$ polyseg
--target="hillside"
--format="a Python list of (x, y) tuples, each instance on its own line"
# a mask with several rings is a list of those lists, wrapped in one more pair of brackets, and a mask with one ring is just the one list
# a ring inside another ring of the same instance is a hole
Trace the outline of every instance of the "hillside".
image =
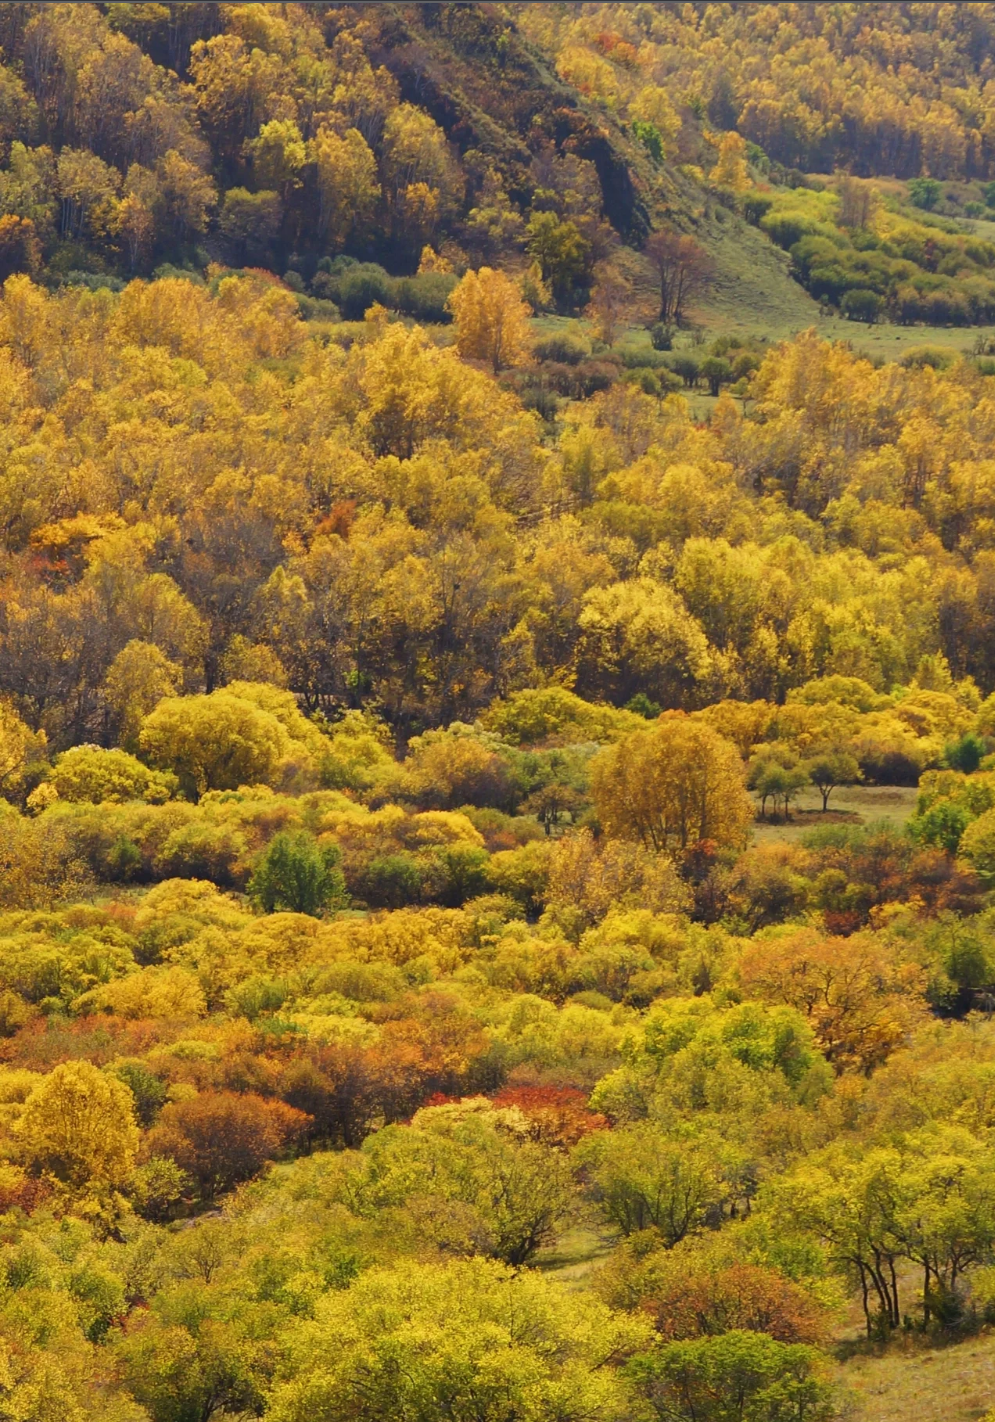
[[(995, 1422), (995, 179), (988, 172), (989, 5), (0, 5), (0, 1420), (21, 1422)], [(869, 139), (873, 105), (895, 127), (892, 147)]]
[(908, 179), (927, 173), (941, 180), (995, 177), (992, 115), (995, 104), (995, 9), (988, 3), (954, 5), (886, 3), (821, 5), (746, 3), (727, 6), (577, 3), (507, 6), (527, 34), (556, 60), (559, 71), (574, 75), (584, 92), (618, 106), (629, 101), (634, 86), (648, 81), (666, 88), (674, 104), (720, 131), (735, 129), (783, 167), (826, 173), (842, 167), (861, 177), (892, 176)]

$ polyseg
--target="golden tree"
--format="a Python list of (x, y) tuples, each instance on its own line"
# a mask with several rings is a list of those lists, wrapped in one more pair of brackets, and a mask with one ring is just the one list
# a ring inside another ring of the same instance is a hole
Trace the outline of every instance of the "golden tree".
[(768, 1003), (790, 1005), (804, 1014), (812, 1028), (818, 1044), (838, 1074), (850, 1069), (869, 1073), (901, 1045), (926, 1014), (926, 974), (923, 968), (880, 943), (876, 934), (856, 934), (848, 938), (822, 937), (813, 929), (801, 929), (788, 936), (749, 945), (738, 962), (738, 977), (746, 995)]
[(705, 724), (678, 713), (665, 714), (645, 731), (636, 731), (600, 753), (592, 766), (592, 788), (601, 822), (609, 835), (641, 841), (647, 848), (676, 856), (700, 841), (709, 840), (721, 845), (742, 845), (754, 810), (744, 785), (741, 759), (734, 745)]
[(117, 655), (110, 667), (104, 685), (104, 697), (116, 720), (120, 744), (128, 750), (136, 746), (142, 721), (162, 699), (175, 694), (182, 680), (182, 667), (170, 659), (153, 643), (132, 638)]
[(652, 124), (659, 134), (665, 151), (672, 147), (681, 129), (681, 120), (665, 90), (659, 86), (650, 84), (641, 89), (629, 104), (629, 118), (638, 122)]
[(746, 142), (737, 132), (731, 131), (724, 135), (719, 145), (718, 160), (710, 175), (710, 179), (715, 186), (737, 192), (741, 192), (751, 185), (746, 158)]
[(9, 703), (0, 701), (0, 793), (6, 793), (17, 788), (29, 763), (43, 757), (46, 743), (46, 737), (44, 731), (32, 732)]
[(454, 315), (457, 329), (457, 348), (462, 356), (489, 361), (495, 374), (506, 367), (524, 364), (529, 355), (529, 309), (516, 283), (505, 272), (484, 267), (477, 272), (468, 272), (450, 296), (448, 304)]
[(103, 1186), (120, 1186), (126, 1181), (134, 1165), (139, 1135), (134, 1119), (132, 1098), (127, 1086), (84, 1060), (62, 1063), (41, 1081), (26, 1101), (18, 1129), (30, 1162), (74, 1190)]
[(310, 156), (316, 165), (319, 195), (318, 229), (328, 236), (333, 247), (339, 249), (352, 237), (363, 232), (371, 221), (381, 194), (374, 155), (362, 135), (353, 127), (342, 137), (323, 126), (310, 145)]
[(275, 775), (280, 762), (291, 750), (291, 738), (275, 716), (226, 689), (208, 695), (164, 698), (142, 723), (139, 740), (142, 751), (155, 766), (174, 770), (185, 785), (199, 795), (210, 789), (233, 789), (242, 784), (265, 783)]

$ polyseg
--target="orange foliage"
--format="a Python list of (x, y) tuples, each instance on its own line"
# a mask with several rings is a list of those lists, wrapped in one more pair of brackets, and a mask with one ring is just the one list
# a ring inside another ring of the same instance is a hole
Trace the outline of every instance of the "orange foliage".
[(657, 1328), (669, 1340), (719, 1334), (736, 1328), (765, 1333), (784, 1343), (819, 1343), (826, 1331), (825, 1311), (805, 1290), (776, 1271), (747, 1263), (737, 1263), (713, 1273), (692, 1269), (673, 1274), (663, 1287), (642, 1301), (642, 1308), (651, 1313)]
[(505, 1087), (493, 1097), (495, 1104), (501, 1106), (515, 1106), (529, 1119), (531, 1137), (547, 1145), (562, 1149), (569, 1149), (590, 1132), (608, 1129), (608, 1120), (602, 1115), (588, 1109), (586, 1093), (573, 1088), (539, 1087)]
[(170, 1104), (164, 1109), (159, 1123), (145, 1139), (145, 1156), (169, 1155), (196, 1180), (203, 1194), (210, 1197), (256, 1174), (267, 1160), (275, 1158), (293, 1141), (303, 1135), (309, 1123), (308, 1115), (282, 1102), (267, 1100), (253, 1093), (242, 1094), (205, 1092), (188, 1100)]
[(812, 929), (802, 929), (783, 937), (753, 941), (743, 952), (737, 969), (745, 995), (767, 1002), (788, 1004), (805, 1014), (824, 1053), (839, 1074), (848, 1069), (868, 1072), (887, 1058), (925, 1016), (926, 973), (919, 965), (901, 960), (893, 949), (870, 934), (858, 934), (848, 938), (824, 938)]

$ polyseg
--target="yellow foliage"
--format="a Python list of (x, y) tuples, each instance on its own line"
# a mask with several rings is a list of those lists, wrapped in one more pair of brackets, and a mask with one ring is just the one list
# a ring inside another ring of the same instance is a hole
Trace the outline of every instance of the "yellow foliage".
[(43, 757), (47, 739), (43, 731), (32, 732), (9, 703), (0, 699), (0, 793), (17, 790), (27, 766)]
[[(163, 699), (143, 721), (139, 735), (141, 749), (155, 765), (171, 769), (200, 795), (211, 789), (235, 789), (240, 785), (276, 781), (309, 769), (313, 760), (307, 741), (318, 747), (321, 735), (302, 718), (291, 695), (264, 683), (235, 683), (208, 696)], [(291, 731), (297, 731), (308, 740), (297, 739)]]
[(639, 90), (629, 103), (628, 109), (630, 118), (637, 121), (651, 123), (659, 133), (666, 151), (675, 140), (681, 128), (681, 120), (666, 90), (657, 85), (650, 84)]
[(457, 347), (462, 356), (488, 362), (496, 375), (503, 368), (524, 364), (530, 355), (530, 310), (515, 282), (503, 272), (483, 266), (478, 272), (468, 271), (447, 301), (456, 321)]
[(99, 1070), (87, 1061), (74, 1061), (59, 1066), (42, 1079), (27, 1098), (18, 1126), (19, 1140), (26, 1159), (75, 1193), (123, 1185), (133, 1168), (139, 1133), (133, 1119), (131, 1094), (121, 1082)]
[(133, 1019), (160, 1019), (170, 1021), (183, 1021), (190, 1018), (203, 1016), (206, 1011), (204, 994), (196, 977), (181, 967), (149, 968), (127, 975), (90, 992), (76, 1003), (77, 1010), (98, 1010)]
[(742, 762), (734, 745), (706, 725), (678, 714), (662, 716), (651, 729), (635, 732), (601, 753), (592, 768), (592, 786), (601, 821), (608, 833), (640, 841), (644, 846), (676, 856), (700, 841), (711, 840), (720, 845), (742, 845), (755, 812), (743, 783)]
[(733, 131), (725, 134), (719, 143), (718, 160), (710, 175), (710, 180), (715, 186), (735, 192), (741, 192), (750, 186), (750, 181), (746, 158), (746, 143), (739, 133)]

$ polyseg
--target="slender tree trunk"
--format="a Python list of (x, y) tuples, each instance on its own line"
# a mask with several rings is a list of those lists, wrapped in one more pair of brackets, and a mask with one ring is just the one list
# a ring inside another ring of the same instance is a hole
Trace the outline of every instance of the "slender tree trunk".
[(893, 1257), (889, 1257), (889, 1265), (891, 1285), (890, 1294), (893, 1303), (892, 1312), (892, 1322), (895, 1327), (899, 1326), (901, 1322), (898, 1281)]
[(861, 1287), (862, 1308), (864, 1313), (866, 1332), (869, 1339), (872, 1335), (872, 1323), (869, 1302), (869, 1293), (866, 1269), (862, 1263), (858, 1263), (858, 1267)]

